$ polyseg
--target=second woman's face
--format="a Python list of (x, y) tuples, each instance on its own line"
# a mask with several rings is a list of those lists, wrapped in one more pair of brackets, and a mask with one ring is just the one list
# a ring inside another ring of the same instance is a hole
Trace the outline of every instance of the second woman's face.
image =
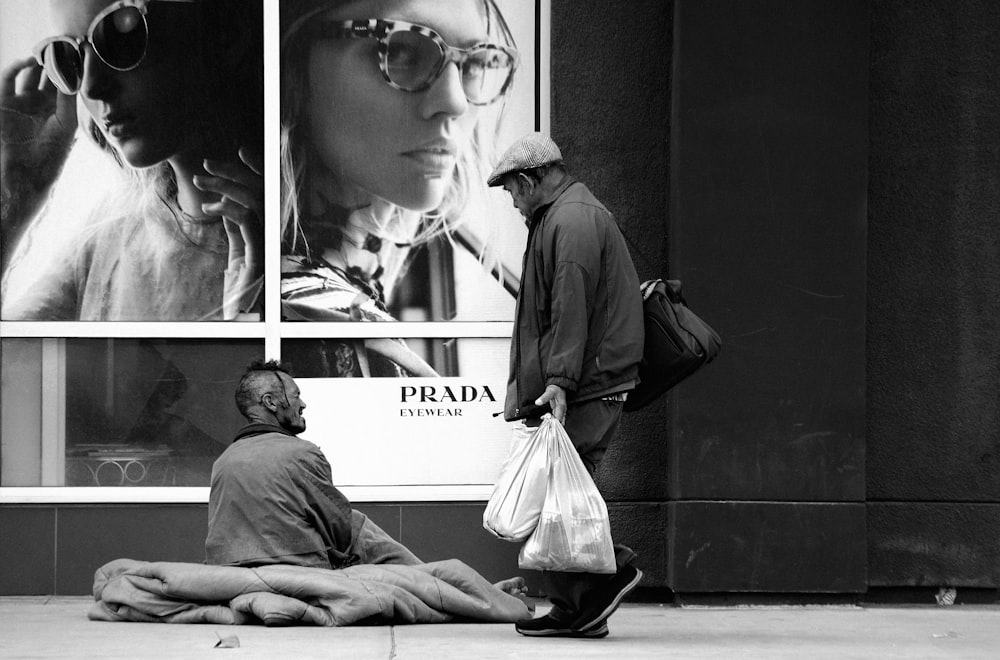
[[(118, 71), (107, 66), (95, 53), (91, 44), (83, 44), (83, 75), (79, 95), (83, 104), (109, 143), (119, 152), (126, 162), (134, 167), (152, 166), (188, 150), (196, 151), (194, 132), (200, 105), (205, 103), (198, 46), (194, 37), (192, 4), (166, 2), (150, 2), (147, 17), (149, 36), (145, 55), (137, 67), (127, 71)], [(56, 34), (85, 37), (94, 18), (113, 2), (105, 0), (52, 0), (52, 15)]]
[[(424, 212), (437, 208), (452, 182), (459, 153), (467, 147), (478, 119), (478, 108), (466, 100), (457, 66), (451, 62), (427, 90), (409, 93), (388, 86), (379, 69), (376, 40), (370, 38), (342, 38), (317, 41), (309, 58), (309, 90), (308, 109), (311, 132), (319, 157), (337, 183), (334, 189), (338, 202), (349, 207), (368, 203), (373, 195), (408, 209)], [(361, 0), (321, 15), (319, 20), (392, 19), (418, 24), (435, 30), (450, 46), (465, 47), (488, 40), (482, 0), (388, 0)]]

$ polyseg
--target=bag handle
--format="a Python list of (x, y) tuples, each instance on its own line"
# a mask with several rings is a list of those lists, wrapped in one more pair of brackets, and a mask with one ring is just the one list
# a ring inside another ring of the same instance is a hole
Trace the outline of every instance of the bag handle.
[(674, 303), (679, 303), (688, 306), (682, 290), (682, 284), (680, 280), (669, 280), (656, 279), (643, 282), (640, 286), (640, 290), (644, 304), (650, 298), (655, 290), (657, 285), (662, 283), (664, 287), (664, 293), (667, 299)]
[(648, 300), (654, 290), (656, 285), (662, 281), (661, 279), (655, 279), (644, 282), (640, 285), (640, 291), (644, 302)]

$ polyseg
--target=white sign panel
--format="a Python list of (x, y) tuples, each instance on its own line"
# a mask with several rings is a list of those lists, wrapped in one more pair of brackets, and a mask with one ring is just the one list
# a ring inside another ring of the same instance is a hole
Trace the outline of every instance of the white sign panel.
[(301, 436), (319, 445), (331, 463), (334, 481), (338, 486), (493, 485), (508, 448), (513, 426), (494, 414), (502, 411), (505, 378), (493, 374), (486, 377), (466, 378), (296, 378), (307, 406), (304, 414), (308, 428)]

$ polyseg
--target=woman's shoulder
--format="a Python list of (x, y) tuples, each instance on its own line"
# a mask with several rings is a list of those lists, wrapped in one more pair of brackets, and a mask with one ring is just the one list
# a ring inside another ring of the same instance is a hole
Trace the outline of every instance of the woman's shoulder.
[(94, 209), (80, 222), (71, 224), (57, 236), (46, 228), (31, 237), (31, 244), (13, 260), (4, 275), (3, 315), (6, 320), (36, 320), (41, 321), (78, 320), (82, 301), (88, 281), (92, 278), (95, 265), (107, 260), (107, 255), (121, 252), (113, 236), (121, 233), (121, 222), (101, 216)]
[(370, 294), (364, 291), (343, 272), (328, 265), (299, 256), (287, 255), (282, 257), (281, 292), (283, 310), (289, 318), (301, 320), (378, 321), (394, 321), (393, 317), (381, 309)]
[(151, 210), (145, 207), (141, 208), (136, 204), (129, 204), (117, 198), (114, 193), (109, 193), (85, 213), (84, 217), (75, 230), (72, 242), (85, 253), (93, 253), (119, 247), (133, 240), (144, 228), (144, 221), (150, 218)]

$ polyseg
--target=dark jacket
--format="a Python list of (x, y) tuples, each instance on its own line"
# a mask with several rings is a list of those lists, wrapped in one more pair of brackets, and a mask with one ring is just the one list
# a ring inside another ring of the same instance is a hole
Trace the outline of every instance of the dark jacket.
[(206, 541), (206, 563), (248, 566), (282, 563), (338, 569), (352, 560), (347, 553), (352, 540), (352, 507), (346, 497), (333, 485), (330, 466), (319, 446), (291, 435), (279, 427), (266, 424), (251, 424), (240, 430), (234, 442), (214, 463), (211, 480), (208, 533)]
[(566, 389), (570, 404), (632, 389), (637, 383), (644, 336), (641, 297), (638, 278), (623, 237), (611, 214), (584, 185), (568, 175), (549, 199), (536, 210), (530, 222), (511, 347), (510, 369), (504, 415), (508, 422), (534, 414), (534, 402), (550, 383)]

